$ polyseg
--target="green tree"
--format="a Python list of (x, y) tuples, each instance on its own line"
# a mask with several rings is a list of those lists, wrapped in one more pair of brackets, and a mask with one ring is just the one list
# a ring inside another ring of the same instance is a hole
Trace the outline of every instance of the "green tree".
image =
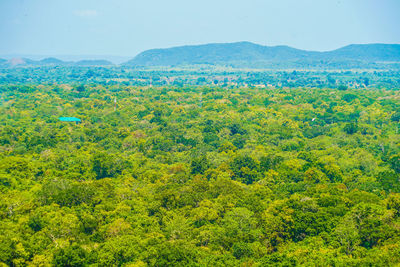
[(82, 248), (78, 245), (74, 245), (64, 248), (60, 249), (55, 253), (53, 262), (55, 266), (75, 267), (76, 266), (85, 266), (87, 262), (86, 263), (87, 257), (87, 252)]

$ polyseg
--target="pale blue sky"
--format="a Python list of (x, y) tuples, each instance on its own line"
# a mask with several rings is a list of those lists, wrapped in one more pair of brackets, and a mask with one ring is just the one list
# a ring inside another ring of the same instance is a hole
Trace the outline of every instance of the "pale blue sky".
[(133, 56), (146, 49), (168, 47), (182, 45), (221, 42), (249, 41), (264, 45), (287, 45), (302, 49), (313, 50), (329, 50), (353, 43), (400, 43), (400, 0), (246, 0), (241, 1), (231, 0), (203, 0), (199, 1), (181, 0), (148, 0), (144, 1), (128, 0), (0, 0), (0, 54), (81, 55), (110, 55)]

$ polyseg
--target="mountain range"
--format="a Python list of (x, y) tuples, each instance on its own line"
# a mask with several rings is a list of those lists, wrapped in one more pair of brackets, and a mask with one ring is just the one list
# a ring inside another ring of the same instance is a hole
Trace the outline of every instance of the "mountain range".
[(105, 60), (82, 60), (74, 62), (75, 61), (63, 61), (59, 59), (53, 57), (49, 57), (41, 60), (34, 60), (27, 58), (12, 58), (8, 60), (2, 59), (0, 59), (0, 66), (6, 67), (27, 66), (47, 66), (51, 65), (56, 66), (106, 66), (113, 65), (113, 63), (109, 61)]
[[(235, 43), (226, 43), (182, 46), (163, 49), (151, 49), (140, 53), (132, 59), (126, 62), (121, 64), (122, 66), (140, 68), (194, 66), (199, 66), (206, 65), (239, 68), (334, 68), (340, 69), (359, 68), (391, 68), (400, 69), (400, 44), (353, 44), (335, 50), (323, 52), (302, 50), (286, 46), (265, 46), (256, 44), (249, 42), (237, 42)], [(64, 65), (71, 66), (109, 66), (114, 65), (112, 62), (100, 59), (91, 60), (69, 61), (63, 61), (54, 57), (50, 57), (40, 60), (34, 60), (26, 58), (15, 58), (8, 60), (0, 59), (0, 66), (6, 67), (25, 66)]]
[(139, 54), (131, 60), (124, 64), (137, 67), (144, 66), (179, 66), (205, 64), (230, 66), (235, 67), (310, 67), (326, 66), (328, 67), (343, 66), (347, 67), (367, 65), (368, 66), (377, 66), (384, 64), (400, 63), (400, 44), (355, 44), (346, 46), (332, 51), (322, 52), (301, 50), (287, 46), (264, 46), (248, 42), (239, 42), (235, 43), (215, 44), (176, 47), (165, 49), (153, 49), (145, 51)]

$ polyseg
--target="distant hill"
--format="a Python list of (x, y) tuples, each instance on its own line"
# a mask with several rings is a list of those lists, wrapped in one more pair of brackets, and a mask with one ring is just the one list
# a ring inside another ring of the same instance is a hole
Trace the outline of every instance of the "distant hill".
[(306, 68), (313, 67), (338, 67), (345, 66), (349, 68), (360, 66), (377, 66), (377, 63), (388, 62), (400, 62), (400, 45), (396, 44), (372, 44), (350, 45), (336, 50), (325, 52), (321, 52), (301, 50), (286, 46), (264, 46), (248, 42), (240, 42), (236, 43), (210, 44), (201, 45), (176, 47), (164, 49), (153, 49), (142, 52), (132, 59), (125, 63), (124, 65), (138, 67), (161, 66), (178, 66), (203, 64), (222, 65), (236, 67), (302, 67)]
[[(393, 69), (400, 70), (400, 44), (353, 44), (335, 50), (323, 52), (302, 50), (286, 46), (265, 46), (256, 44), (249, 42), (237, 42), (235, 43), (224, 43), (184, 46), (162, 49), (153, 49), (144, 51), (132, 59), (122, 64), (121, 66), (143, 68), (152, 67), (211, 66), (219, 66), (237, 68), (254, 68), (289, 69), (291, 68), (300, 69)], [(4, 68), (24, 66), (75, 66), (80, 67), (103, 66), (111, 66), (115, 64), (107, 60), (98, 58), (89, 60), (69, 61), (64, 61), (53, 57), (49, 57), (39, 60), (34, 60), (24, 57), (17, 57), (7, 60), (0, 59), (0, 67)]]
[(79, 66), (102, 66), (113, 65), (113, 63), (109, 61), (105, 60), (80, 60), (82, 61), (75, 62), (74, 65)]
[(28, 65), (35, 64), (35, 61), (32, 60), (27, 58), (13, 58), (9, 60), (8, 60), (5, 62), (3, 62), (3, 65), (7, 66), (12, 67), (20, 65)]
[(41, 60), (34, 60), (26, 58), (13, 58), (9, 60), (1, 60), (0, 58), (0, 66), (5, 67), (31, 66), (64, 66), (62, 65), (69, 66), (104, 66), (113, 65), (113, 63), (109, 61), (105, 60), (81, 60), (76, 62), (68, 61), (63, 61), (59, 59), (53, 57), (49, 57)]
[(131, 60), (126, 63), (127, 65), (150, 66), (163, 66), (174, 65), (197, 64), (213, 64), (234, 62), (241, 61), (277, 60), (292, 60), (301, 57), (306, 57), (309, 53), (306, 51), (300, 50), (285, 46), (268, 47), (255, 44), (248, 42), (240, 42), (238, 43), (214, 44), (210, 44), (191, 46), (184, 46), (165, 49), (155, 49), (144, 51)]
[(53, 65), (65, 65), (70, 64), (69, 62), (65, 62), (55, 58), (46, 58), (38, 61), (27, 58), (12, 58), (8, 60), (0, 60), (0, 66), (5, 67), (29, 66), (34, 66)]
[(52, 54), (41, 54), (43, 55), (35, 54), (21, 54), (16, 53), (12, 54), (0, 54), (0, 58), (7, 60), (9, 60), (13, 58), (28, 58), (35, 61), (39, 61), (48, 58), (55, 58), (65, 62), (76, 62), (82, 60), (107, 60), (115, 64), (120, 64), (132, 58), (132, 55), (128, 56), (124, 56), (102, 55), (98, 55), (84, 54), (80, 55)]
[(373, 62), (400, 62), (400, 44), (353, 44), (328, 52), (322, 53), (325, 58), (334, 59), (360, 60), (364, 61)]
[(37, 63), (46, 65), (47, 64), (61, 65), (68, 64), (68, 62), (65, 62), (59, 59), (52, 57), (48, 57), (50, 58), (46, 58), (39, 61), (37, 61)]

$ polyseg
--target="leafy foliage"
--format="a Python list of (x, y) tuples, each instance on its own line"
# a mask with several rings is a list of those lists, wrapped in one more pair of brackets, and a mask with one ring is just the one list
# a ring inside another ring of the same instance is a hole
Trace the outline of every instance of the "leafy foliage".
[[(364, 265), (392, 266), (400, 263), (400, 139), (397, 113), (399, 109), (398, 90), (357, 89), (263, 88), (256, 87), (226, 88), (214, 86), (180, 86), (146, 87), (123, 85), (104, 85), (96, 84), (74, 84), (0, 85), (2, 100), (0, 109), (0, 263), (11, 266), (240, 266), (286, 266), (309, 265), (353, 266)], [(83, 121), (79, 124), (58, 121), (60, 116), (75, 116)]]

